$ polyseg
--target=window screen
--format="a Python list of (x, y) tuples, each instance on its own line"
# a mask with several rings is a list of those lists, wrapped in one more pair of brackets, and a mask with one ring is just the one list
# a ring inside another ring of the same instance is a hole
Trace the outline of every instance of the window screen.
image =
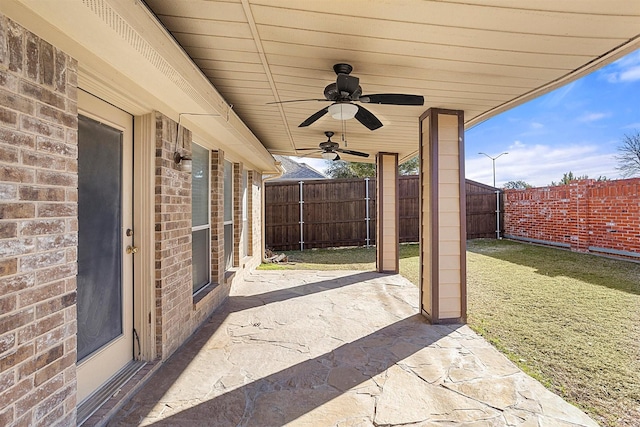
[(249, 254), (248, 245), (249, 223), (248, 222), (248, 196), (249, 198), (248, 189), (248, 172), (245, 170), (243, 170), (242, 177), (242, 217), (243, 221), (242, 228), (242, 236), (243, 252), (246, 257)]
[(224, 165), (224, 247), (225, 271), (232, 267), (233, 261), (233, 166), (231, 162), (225, 160)]
[(196, 292), (203, 287), (210, 283), (210, 213), (209, 152), (208, 150), (196, 144), (192, 144), (192, 151), (192, 267), (193, 292)]

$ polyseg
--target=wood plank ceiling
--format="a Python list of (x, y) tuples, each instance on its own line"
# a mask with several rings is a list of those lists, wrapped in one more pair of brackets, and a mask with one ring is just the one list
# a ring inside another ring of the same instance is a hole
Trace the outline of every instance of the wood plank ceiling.
[[(418, 150), (418, 117), (429, 107), (463, 110), (467, 127), (561, 85), (640, 47), (640, 1), (616, 0), (535, 0), (459, 0), (437, 1), (409, 0), (146, 0), (147, 4), (262, 143), (274, 154), (296, 155), (299, 148), (315, 147), (324, 140), (323, 131), (335, 131), (340, 142), (344, 123), (349, 149), (369, 152), (371, 161), (377, 151), (398, 152), (402, 161), (410, 158)], [(331, 67), (340, 62), (350, 63), (365, 93), (404, 93), (424, 95), (425, 106), (366, 105), (385, 125), (373, 133), (354, 120), (343, 122), (325, 116), (309, 127), (297, 127), (307, 117), (330, 103), (304, 102), (272, 105), (268, 102), (323, 97), (323, 88), (337, 78)], [(342, 156), (348, 160), (360, 160), (350, 156)]]

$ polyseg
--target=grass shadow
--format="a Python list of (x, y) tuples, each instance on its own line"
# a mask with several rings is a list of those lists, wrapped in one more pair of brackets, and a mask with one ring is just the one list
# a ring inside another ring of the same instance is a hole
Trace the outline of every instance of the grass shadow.
[(577, 253), (562, 249), (508, 240), (482, 239), (467, 241), (467, 251), (534, 269), (537, 274), (550, 277), (558, 277), (562, 276), (640, 296), (640, 264), (631, 261), (619, 260), (583, 253)]

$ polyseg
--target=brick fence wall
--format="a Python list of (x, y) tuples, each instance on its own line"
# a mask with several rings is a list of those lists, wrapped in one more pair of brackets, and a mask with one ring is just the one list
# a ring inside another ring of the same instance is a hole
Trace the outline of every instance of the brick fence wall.
[(600, 253), (634, 259), (640, 259), (640, 178), (599, 182), (592, 180), (578, 180), (567, 185), (519, 190), (506, 190), (504, 194), (505, 226), (505, 236), (569, 248), (575, 251)]

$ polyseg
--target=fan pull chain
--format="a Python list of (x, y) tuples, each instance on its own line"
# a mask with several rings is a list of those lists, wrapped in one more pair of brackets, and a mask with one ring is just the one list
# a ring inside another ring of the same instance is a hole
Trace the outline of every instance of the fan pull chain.
[(349, 146), (348, 145), (346, 134), (346, 120), (342, 120), (342, 134), (341, 138), (345, 148)]

